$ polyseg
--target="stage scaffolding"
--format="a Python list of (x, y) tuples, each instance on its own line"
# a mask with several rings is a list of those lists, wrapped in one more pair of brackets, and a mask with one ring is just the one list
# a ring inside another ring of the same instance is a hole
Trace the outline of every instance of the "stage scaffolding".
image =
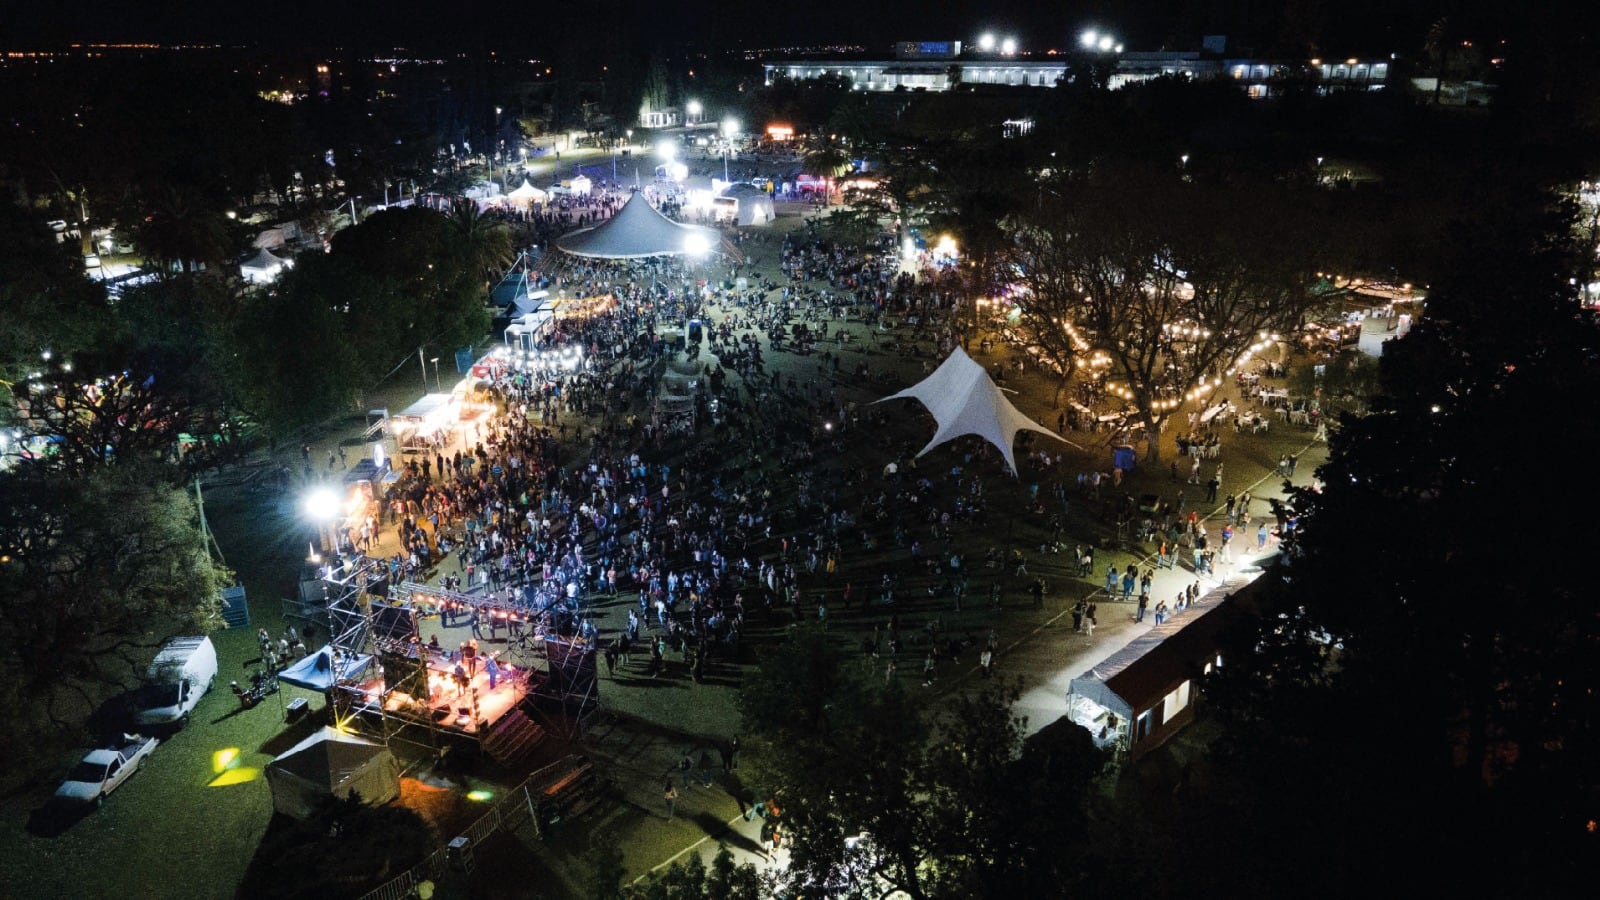
[[(598, 701), (593, 643), (545, 635), (540, 624), (544, 610), (531, 610), (505, 600), (450, 591), (414, 583), (393, 584), (388, 561), (359, 557), (321, 571), (331, 646), (341, 659), (371, 658), (371, 664), (354, 670), (336, 667), (339, 676), (329, 693), (337, 724), (387, 746), (399, 740), (439, 753), (441, 734), (475, 741), (483, 752), (510, 767), (527, 760), (548, 731), (572, 738)], [(485, 688), (478, 666), (452, 699), (440, 685), (458, 659), (429, 668), (429, 652), (421, 641), (418, 615), (442, 611), (463, 615), (469, 610), (527, 624), (522, 642), (543, 652), (548, 670), (520, 666), (527, 671), (500, 680), (498, 688)]]

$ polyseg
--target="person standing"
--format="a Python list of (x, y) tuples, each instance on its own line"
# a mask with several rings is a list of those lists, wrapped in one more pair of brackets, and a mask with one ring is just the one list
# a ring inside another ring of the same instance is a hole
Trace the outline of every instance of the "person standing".
[(990, 649), (985, 648), (980, 655), (980, 667), (982, 675), (986, 680), (992, 676), (993, 653)]
[(671, 819), (675, 817), (677, 800), (679, 795), (672, 778), (668, 777), (666, 780), (664, 790), (664, 800), (667, 811), (667, 818)]
[(1074, 633), (1081, 632), (1084, 615), (1085, 606), (1082, 600), (1079, 600), (1072, 608), (1071, 612), (1073, 620), (1073, 629)]

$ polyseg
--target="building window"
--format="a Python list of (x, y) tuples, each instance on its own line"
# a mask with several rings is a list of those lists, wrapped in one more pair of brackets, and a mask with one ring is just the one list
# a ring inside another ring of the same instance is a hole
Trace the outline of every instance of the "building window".
[(1268, 90), (1266, 85), (1262, 84), (1249, 85), (1247, 92), (1249, 99), (1265, 99), (1268, 95)]
[(1186, 680), (1164, 698), (1162, 708), (1162, 721), (1171, 721), (1184, 709), (1190, 704), (1190, 681)]
[(1374, 80), (1386, 80), (1387, 76), (1387, 63), (1378, 63), (1371, 66), (1371, 78)]
[(1236, 79), (1241, 80), (1247, 77), (1248, 67), (1244, 66), (1235, 66), (1232, 71), (1232, 77)]
[(1152, 726), (1152, 712), (1148, 710), (1137, 716), (1135, 731), (1134, 740), (1142, 739), (1148, 736)]

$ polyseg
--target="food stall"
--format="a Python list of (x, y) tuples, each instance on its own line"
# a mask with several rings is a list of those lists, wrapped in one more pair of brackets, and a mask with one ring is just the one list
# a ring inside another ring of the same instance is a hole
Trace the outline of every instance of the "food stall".
[(459, 423), (457, 394), (452, 393), (431, 393), (425, 395), (392, 419), (394, 437), (401, 453), (433, 451), (448, 443)]

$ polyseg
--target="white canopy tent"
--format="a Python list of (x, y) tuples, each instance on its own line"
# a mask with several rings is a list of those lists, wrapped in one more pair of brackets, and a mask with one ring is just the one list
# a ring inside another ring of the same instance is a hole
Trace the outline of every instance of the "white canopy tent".
[(574, 194), (583, 195), (587, 195), (592, 192), (593, 185), (591, 179), (583, 175), (579, 175), (570, 180), (570, 189)]
[(381, 805), (399, 796), (398, 766), (391, 752), (383, 746), (330, 727), (324, 727), (269, 763), (264, 772), (271, 789), (275, 811), (300, 819), (307, 818), (331, 798), (347, 798), (355, 794), (367, 805)]
[(600, 225), (570, 233), (558, 241), (558, 247), (565, 252), (580, 257), (607, 259), (635, 259), (662, 256), (706, 253), (721, 244), (720, 234), (711, 229), (675, 222), (657, 210), (637, 191), (613, 217)]
[(292, 262), (276, 256), (263, 247), (255, 256), (240, 265), (240, 274), (249, 283), (269, 283), (275, 280), (284, 268), (292, 266)]
[(512, 205), (525, 208), (535, 203), (542, 203), (548, 200), (549, 194), (533, 185), (525, 178), (521, 186), (506, 195), (507, 201)]
[(921, 402), (935, 418), (938, 426), (932, 440), (918, 453), (918, 458), (941, 444), (961, 435), (974, 434), (997, 446), (1014, 476), (1017, 472), (1014, 460), (1013, 445), (1017, 432), (1023, 430), (1035, 431), (1060, 440), (1053, 431), (1036, 423), (1016, 409), (993, 382), (983, 368), (971, 359), (959, 346), (930, 376), (915, 385), (877, 402), (903, 398), (915, 399)]

